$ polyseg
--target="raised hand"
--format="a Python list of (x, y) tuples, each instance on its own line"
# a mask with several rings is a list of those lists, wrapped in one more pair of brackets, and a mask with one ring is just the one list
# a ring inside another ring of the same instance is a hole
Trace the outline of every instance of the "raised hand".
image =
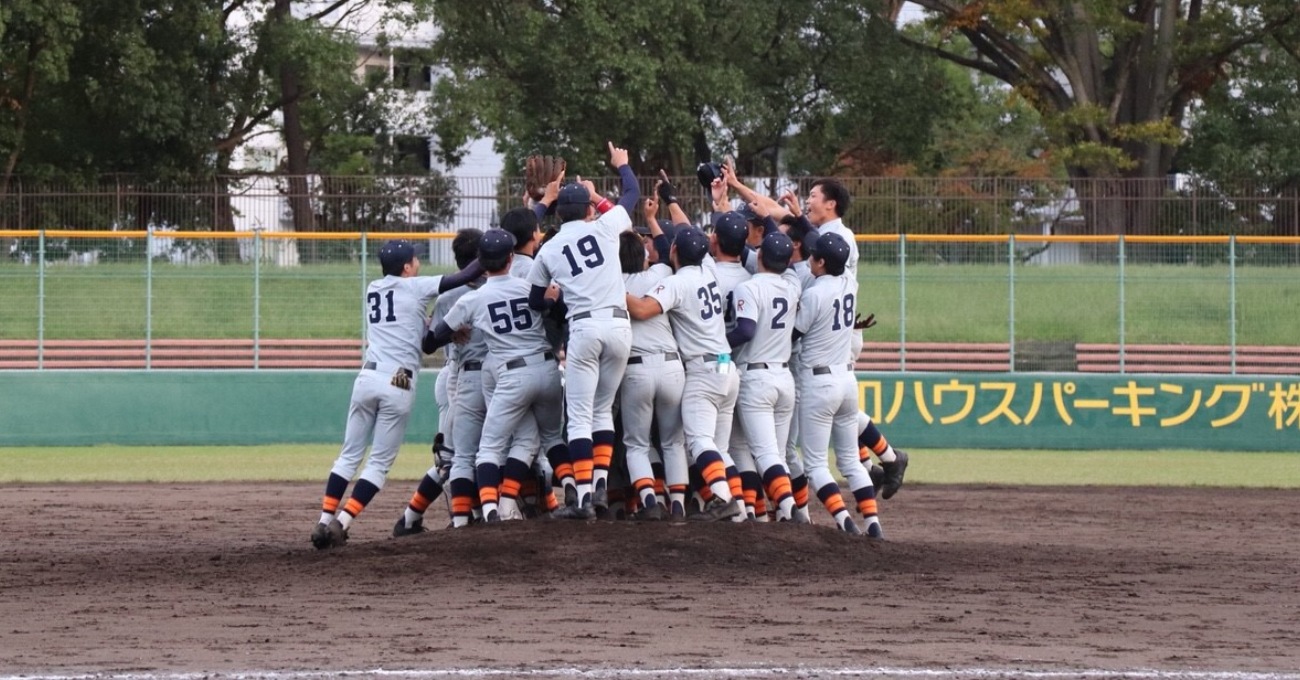
[(625, 148), (616, 147), (611, 140), (608, 144), (610, 155), (610, 164), (616, 169), (628, 164), (629, 158), (629, 153)]

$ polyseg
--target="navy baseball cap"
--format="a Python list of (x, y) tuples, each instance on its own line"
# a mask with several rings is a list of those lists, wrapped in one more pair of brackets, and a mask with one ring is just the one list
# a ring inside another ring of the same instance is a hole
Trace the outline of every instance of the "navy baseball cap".
[(764, 219), (758, 215), (747, 203), (738, 211), (747, 221), (756, 225), (761, 225)]
[(516, 241), (512, 234), (502, 229), (491, 229), (484, 232), (479, 244), (478, 255), (480, 259), (491, 260), (503, 259), (514, 251)]
[(650, 226), (638, 224), (633, 227), (634, 232), (642, 236), (649, 236), (652, 232)]
[(396, 270), (412, 260), (416, 255), (414, 245), (408, 240), (401, 239), (386, 241), (381, 247), (378, 255), (380, 263), (384, 270)]
[(794, 252), (793, 241), (786, 235), (779, 232), (775, 232), (765, 236), (760, 247), (760, 257), (766, 261), (776, 261), (788, 263)]
[(748, 222), (740, 212), (730, 211), (719, 216), (714, 223), (714, 232), (720, 242), (736, 245), (744, 242), (748, 236), (749, 232)]
[(829, 263), (835, 263), (842, 266), (846, 264), (850, 255), (850, 247), (843, 237), (835, 233), (828, 233), (819, 236), (813, 246), (813, 255)]
[(700, 262), (708, 252), (709, 244), (707, 236), (699, 229), (693, 226), (685, 226), (677, 230), (673, 243), (677, 249), (680, 258), (693, 262)]
[(561, 187), (555, 204), (559, 205), (588, 204), (591, 198), (589, 192), (583, 185), (571, 183)]

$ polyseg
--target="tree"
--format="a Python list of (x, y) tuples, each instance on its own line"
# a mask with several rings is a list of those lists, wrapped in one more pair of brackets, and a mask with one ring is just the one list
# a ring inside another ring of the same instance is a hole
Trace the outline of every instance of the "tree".
[[(1236, 0), (1206, 5), (1202, 0), (1066, 0), (1044, 3), (1021, 0), (989, 0), (960, 4), (945, 0), (915, 0), (940, 32), (939, 41), (921, 42), (903, 35), (903, 41), (919, 50), (994, 77), (1007, 84), (1040, 112), (1059, 156), (1076, 185), (1094, 229), (1115, 233), (1151, 231), (1158, 198), (1181, 138), (1188, 107), (1224, 78), (1223, 66), (1231, 56), (1247, 46), (1256, 45), (1298, 21), (1294, 0)], [(953, 48), (957, 36), (964, 37), (972, 51)]]
[(1221, 218), (1214, 228), (1244, 229), (1282, 236), (1300, 236), (1300, 24), (1292, 24), (1287, 31), (1279, 32), (1263, 44), (1247, 46), (1226, 63), (1227, 76), (1206, 93), (1203, 103), (1192, 112), (1188, 143), (1176, 157), (1175, 168), (1205, 181), (1219, 192), (1237, 196), (1259, 196), (1260, 202), (1236, 201), (1229, 212), (1239, 219)]
[[(434, 15), (441, 29), (433, 48), (445, 73), (434, 90), (440, 158), (454, 166), (467, 139), (491, 135), (507, 159), (507, 170), (517, 170), (518, 160), (532, 152), (565, 154), (576, 173), (602, 172), (607, 138), (637, 151), (632, 162), (639, 175), (665, 168), (672, 174), (690, 174), (698, 163), (735, 151), (737, 164), (746, 174), (776, 174), (792, 136), (809, 124), (822, 124), (819, 142), (843, 130), (876, 138), (871, 144), (887, 149), (909, 145), (884, 135), (925, 134), (935, 106), (905, 92), (915, 87), (915, 63), (889, 62), (891, 41), (886, 18), (897, 14), (899, 2), (799, 0), (644, 0), (622, 3), (594, 0), (518, 2), (511, 0), (433, 0)], [(871, 88), (882, 101), (924, 106), (929, 110), (883, 106), (862, 107)], [(913, 120), (913, 125), (882, 126), (882, 115)], [(813, 163), (833, 166), (819, 155)]]

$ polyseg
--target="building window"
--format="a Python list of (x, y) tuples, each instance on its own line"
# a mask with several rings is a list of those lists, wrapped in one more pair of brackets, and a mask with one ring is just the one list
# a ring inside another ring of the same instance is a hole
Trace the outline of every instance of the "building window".
[(401, 172), (418, 173), (431, 171), (432, 161), (429, 138), (420, 136), (407, 135), (394, 138), (394, 149), (395, 153), (394, 162), (395, 169)]

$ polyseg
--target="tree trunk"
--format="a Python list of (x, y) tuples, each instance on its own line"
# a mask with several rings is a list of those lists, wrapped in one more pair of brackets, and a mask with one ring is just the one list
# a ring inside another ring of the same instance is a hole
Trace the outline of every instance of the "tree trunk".
[[(303, 129), (299, 101), (302, 95), (301, 77), (296, 64), (287, 61), (280, 64), (279, 73), (281, 93), (284, 104), (282, 110), (288, 189), (288, 197), (294, 232), (309, 232), (315, 230), (315, 218), (309, 188), (309, 173), (306, 135)], [(277, 22), (288, 22), (293, 20), (291, 13), (291, 0), (276, 0), (272, 12)], [(300, 240), (300, 261), (312, 261), (301, 250)]]

